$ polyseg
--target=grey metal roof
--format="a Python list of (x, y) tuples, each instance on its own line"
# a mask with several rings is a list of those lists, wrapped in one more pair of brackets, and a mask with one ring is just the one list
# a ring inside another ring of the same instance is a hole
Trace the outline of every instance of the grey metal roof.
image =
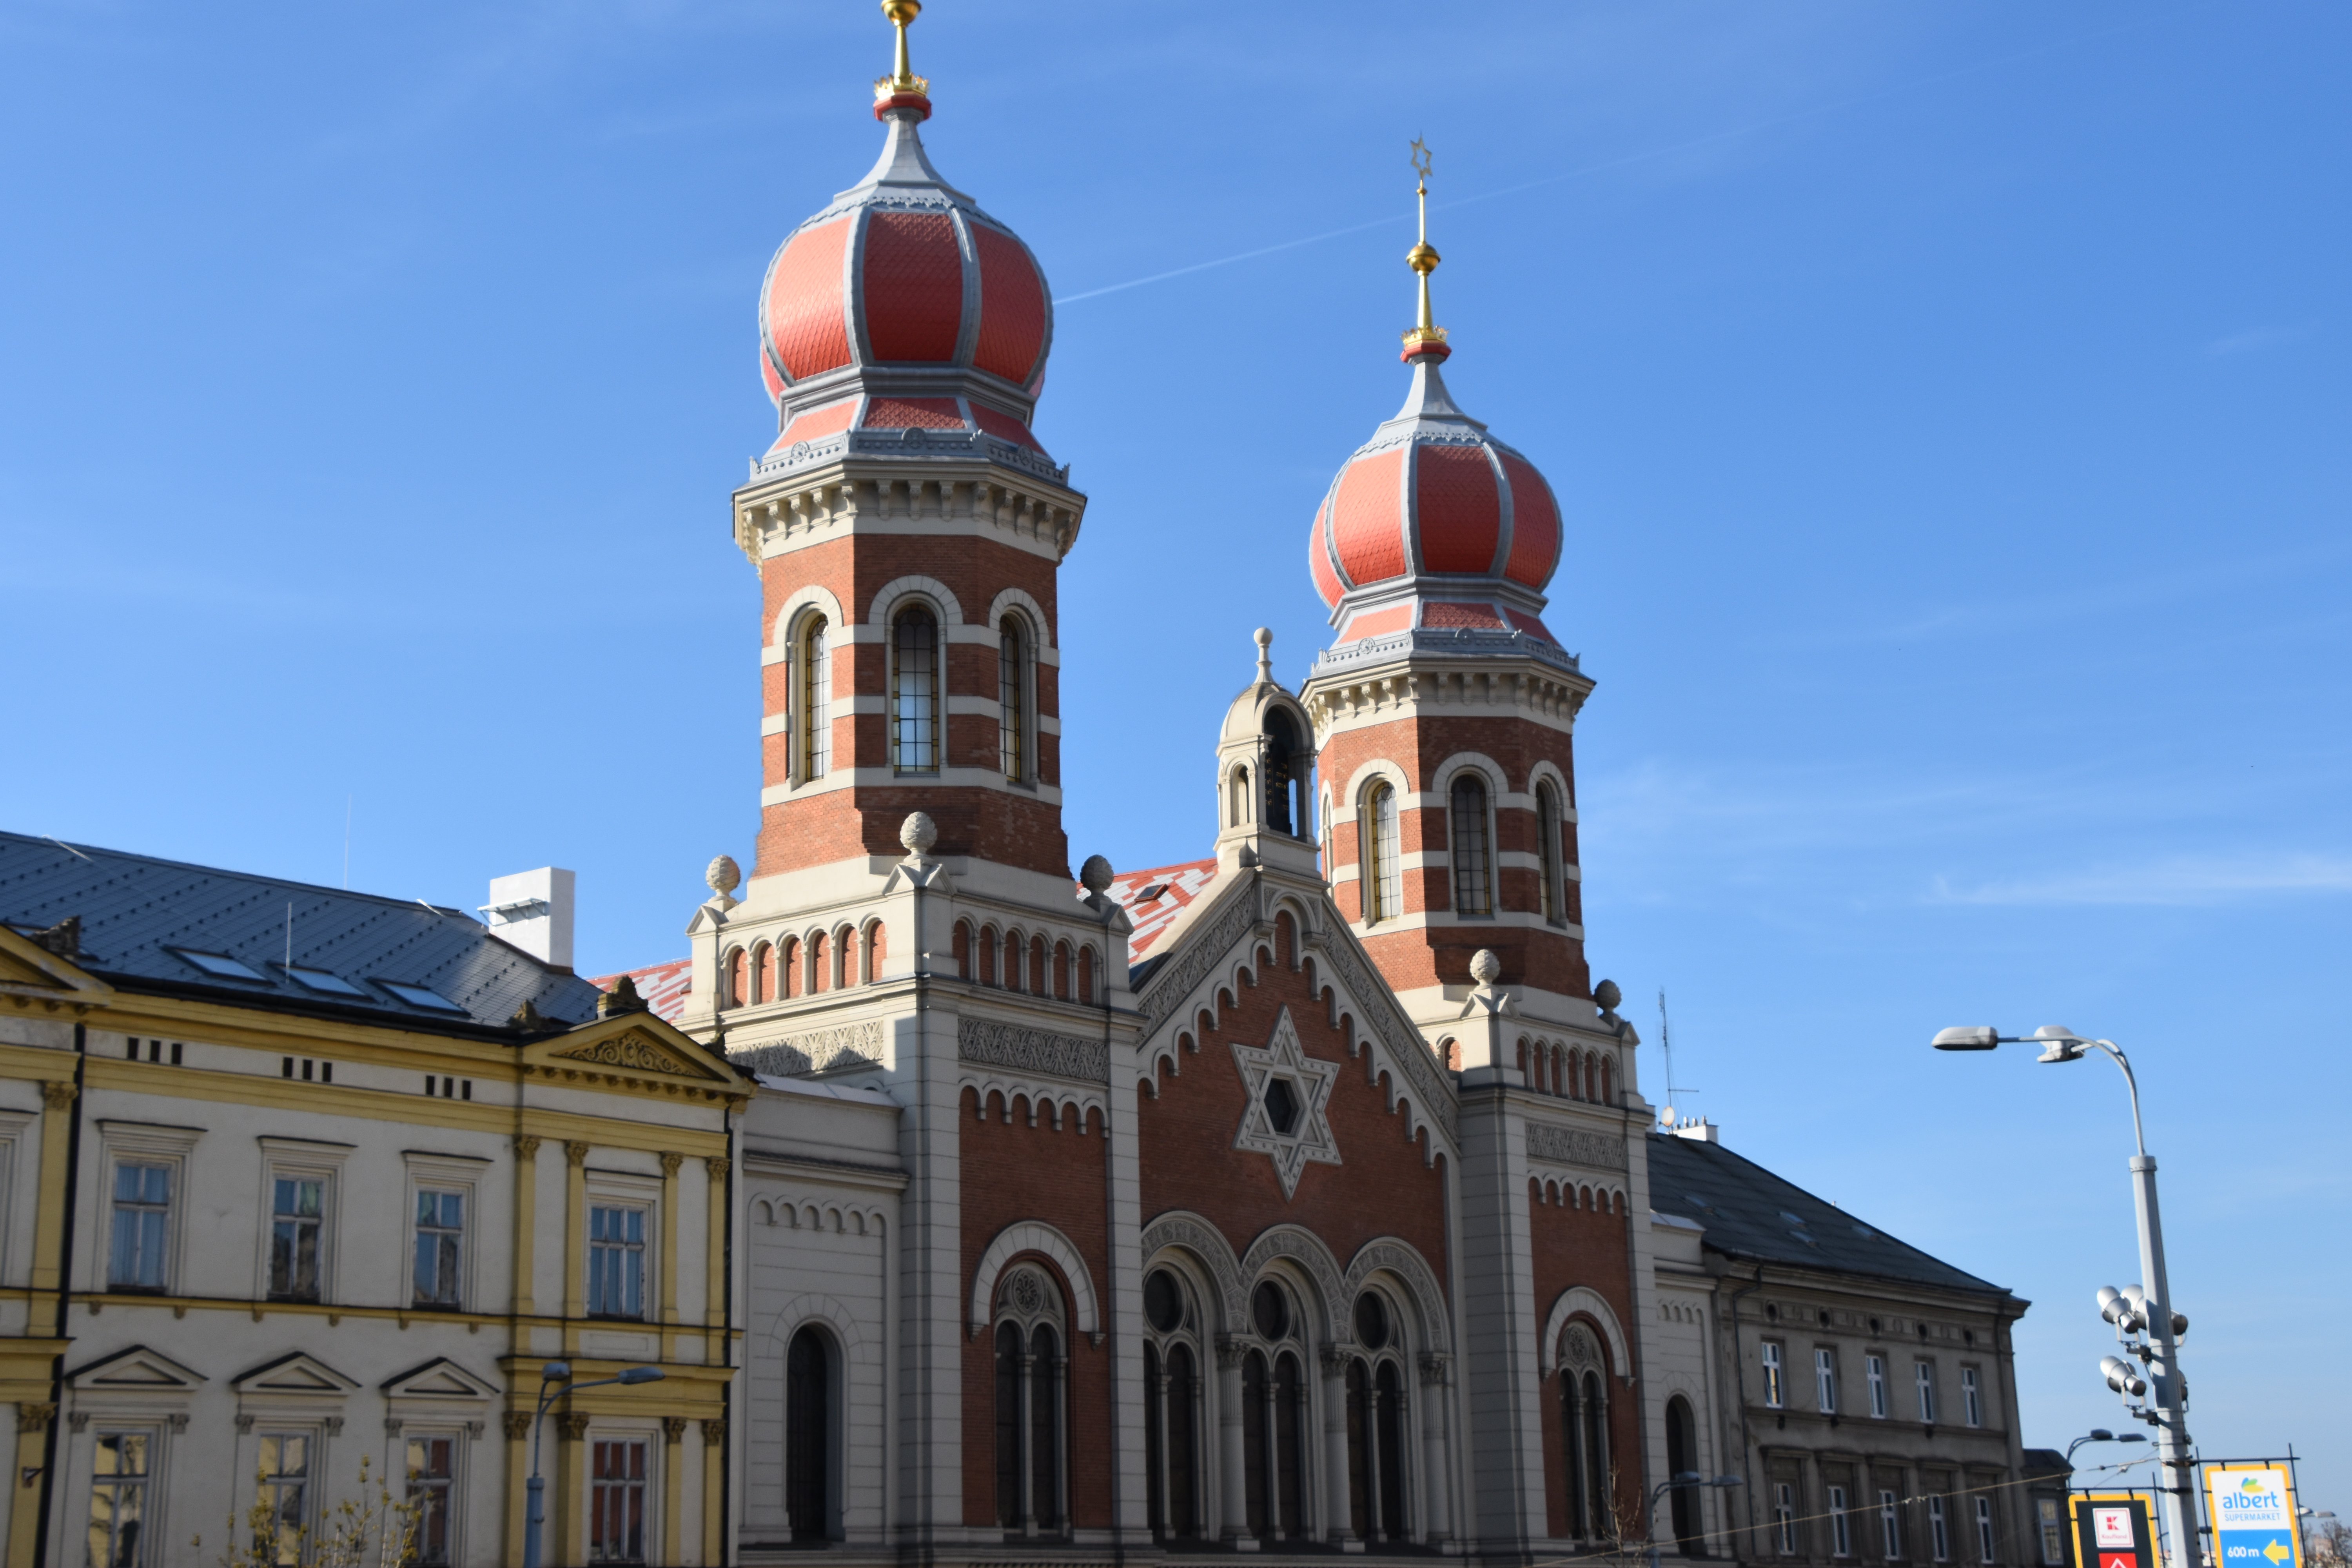
[[(551, 1021), (575, 1025), (594, 1018), (599, 990), (584, 978), (542, 964), (457, 910), (0, 831), (0, 921), (27, 934), (79, 917), (80, 966), (123, 988), (236, 1001), (247, 1005), (423, 1027), (503, 1026), (527, 1001)], [(292, 966), (338, 976), (358, 993), (350, 995), (305, 985), (286, 972), (290, 905)], [(261, 978), (231, 980), (206, 973), (186, 952), (218, 954), (238, 961)], [(403, 1000), (385, 982), (425, 987), (463, 1010), (454, 1013)]]
[(1972, 1293), (2006, 1295), (2007, 1289), (1938, 1260), (1721, 1146), (1668, 1135), (1650, 1137), (1649, 1174), (1652, 1209), (1694, 1220), (1705, 1227), (1704, 1246), (1732, 1258), (1812, 1269), (1860, 1274)]

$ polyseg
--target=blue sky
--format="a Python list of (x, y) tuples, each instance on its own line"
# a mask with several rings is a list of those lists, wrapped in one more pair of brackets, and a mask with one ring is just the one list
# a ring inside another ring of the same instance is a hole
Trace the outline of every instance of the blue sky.
[[(1549, 619), (1600, 683), (1579, 731), (1590, 949), (1654, 1040), (1654, 993), (1670, 994), (1679, 1079), (1738, 1150), (2035, 1302), (2018, 1342), (2029, 1443), (2116, 1423), (2091, 1291), (2133, 1276), (2123, 1091), (2108, 1068), (1927, 1053), (1941, 1024), (2065, 1022), (2135, 1050), (2163, 1174), (2197, 1431), (2209, 1454), (2305, 1453), (2308, 1501), (2352, 1505), (2335, 1353), (2310, 1329), (2352, 1289), (2341, 1131), (2352, 857), (2346, 247), (2352, 15), (2331, 5), (1119, 5), (939, 0), (915, 30), (940, 167), (1032, 242), (1064, 304), (1038, 432), (1093, 500), (1062, 591), (1071, 851), (1136, 868), (1207, 852), (1214, 726), (1265, 624), (1294, 681), (1328, 632), (1303, 567), (1306, 528), (1330, 474), (1402, 396), (1412, 137), (1433, 143), (1436, 293), (1456, 396), (1549, 472), (1570, 525)], [(862, 2), (190, 7), (5, 0), (0, 28), (0, 622), (20, 685), (0, 817), (11, 828), (334, 883), (352, 885), (470, 908), (490, 875), (554, 861), (580, 871), (583, 967), (672, 956), (713, 853), (747, 855), (756, 811), (756, 601), (725, 499), (773, 427), (751, 357), (753, 289), (780, 237), (869, 165), (887, 32)]]

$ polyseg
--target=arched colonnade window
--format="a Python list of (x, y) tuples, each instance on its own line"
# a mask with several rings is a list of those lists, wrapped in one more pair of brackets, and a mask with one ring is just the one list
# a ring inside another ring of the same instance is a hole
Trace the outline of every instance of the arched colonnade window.
[(997, 1522), (1008, 1536), (1029, 1538), (1066, 1534), (1068, 1519), (1067, 1443), (1067, 1321), (1061, 1288), (1038, 1267), (1024, 1264), (1007, 1270), (998, 1287), (993, 1320), (994, 1362), (995, 1489)]
[(1571, 1537), (1587, 1542), (1614, 1541), (1618, 1533), (1613, 1506), (1609, 1447), (1608, 1381), (1606, 1363), (1595, 1337), (1584, 1324), (1572, 1321), (1563, 1333), (1558, 1379)]

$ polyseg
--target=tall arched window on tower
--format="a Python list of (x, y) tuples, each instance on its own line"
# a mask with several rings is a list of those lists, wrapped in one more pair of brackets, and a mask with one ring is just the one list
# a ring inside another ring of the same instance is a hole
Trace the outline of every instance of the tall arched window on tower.
[(997, 1518), (1008, 1536), (1032, 1537), (1064, 1533), (1066, 1517), (1066, 1358), (1064, 1352), (1062, 1300), (1059, 1288), (1033, 1266), (1009, 1270), (999, 1289), (996, 1307), (995, 1408)]
[(891, 688), (891, 746), (893, 769), (898, 773), (938, 772), (940, 765), (938, 624), (929, 608), (913, 605), (899, 614), (893, 627)]
[(1297, 729), (1288, 713), (1277, 707), (1267, 713), (1263, 736), (1263, 760), (1264, 822), (1269, 829), (1287, 835), (1297, 834), (1299, 816), (1294, 813), (1294, 759), (1298, 748)]
[(827, 622), (823, 616), (810, 616), (803, 626), (797, 647), (799, 677), (796, 694), (800, 709), (799, 729), (801, 773), (803, 780), (823, 777), (829, 766), (830, 741), (829, 697), (831, 681), (827, 641)]
[(1559, 1370), (1561, 1418), (1565, 1443), (1572, 1535), (1590, 1541), (1604, 1539), (1612, 1530), (1613, 1517), (1609, 1484), (1607, 1399), (1601, 1351), (1591, 1331), (1580, 1323), (1571, 1323), (1563, 1335)]
[(1450, 792), (1454, 908), (1458, 916), (1485, 917), (1493, 914), (1490, 846), (1487, 815), (1487, 793), (1483, 780), (1467, 773), (1455, 780)]
[(1540, 913), (1549, 923), (1565, 924), (1565, 900), (1562, 822), (1558, 792), (1549, 782), (1539, 784), (1536, 791), (1538, 843)]
[(1145, 1344), (1145, 1428), (1148, 1517), (1159, 1539), (1193, 1539), (1201, 1536), (1200, 1336), (1190, 1292), (1174, 1271), (1161, 1267), (1146, 1275), (1143, 1309), (1149, 1331)]
[(1382, 781), (1375, 784), (1368, 793), (1359, 827), (1363, 860), (1360, 871), (1363, 918), (1369, 924), (1401, 914), (1402, 892), (1397, 801), (1394, 787)]
[(1002, 770), (1006, 780), (1017, 783), (1026, 781), (1030, 774), (1028, 735), (1028, 689), (1029, 662), (1024, 628), (1018, 616), (1007, 615), (1000, 624), (1000, 747)]

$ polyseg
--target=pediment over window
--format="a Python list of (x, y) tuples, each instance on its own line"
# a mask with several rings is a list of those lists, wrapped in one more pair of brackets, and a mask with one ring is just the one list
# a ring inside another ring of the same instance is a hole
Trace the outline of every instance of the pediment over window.
[(359, 1390), (361, 1384), (307, 1353), (297, 1352), (278, 1358), (232, 1380), (231, 1385), (243, 1397), (323, 1396), (339, 1398)]
[(498, 1396), (499, 1390), (446, 1357), (437, 1358), (387, 1380), (381, 1386), (386, 1397), (394, 1401), (415, 1400), (445, 1403), (455, 1401), (488, 1401)]
[(67, 1373), (66, 1384), (78, 1392), (193, 1393), (209, 1379), (168, 1357), (142, 1345), (135, 1345)]
[(646, 1013), (617, 1015), (531, 1044), (523, 1054), (524, 1071), (544, 1078), (703, 1098), (747, 1097), (751, 1087), (740, 1072), (687, 1036)]

